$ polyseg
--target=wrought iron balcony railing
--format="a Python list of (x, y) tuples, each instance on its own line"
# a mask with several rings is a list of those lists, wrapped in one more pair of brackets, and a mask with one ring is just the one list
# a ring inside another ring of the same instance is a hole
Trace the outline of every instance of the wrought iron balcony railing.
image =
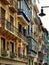
[(6, 23), (6, 28), (12, 32), (16, 35), (16, 34), (25, 41), (27, 42), (27, 38), (21, 33), (20, 33), (16, 27), (12, 24), (9, 22)]
[(1, 55), (3, 56), (7, 56), (8, 55), (6, 50), (2, 49), (1, 50)]
[(23, 55), (22, 54), (18, 54), (18, 55), (19, 58), (23, 58)]
[(16, 37), (17, 36), (24, 41), (27, 42), (27, 38), (21, 33), (20, 33), (16, 27), (10, 22), (5, 19), (0, 19), (0, 28), (2, 28), (8, 31), (12, 34), (12, 32), (15, 36)]
[(27, 56), (20, 54), (18, 54), (18, 57), (25, 59), (27, 59)]
[(10, 56), (11, 58), (15, 58), (16, 56), (17, 55), (13, 52), (10, 52)]
[(14, 33), (15, 29), (15, 28), (11, 23), (7, 21), (6, 24), (6, 28), (12, 32)]

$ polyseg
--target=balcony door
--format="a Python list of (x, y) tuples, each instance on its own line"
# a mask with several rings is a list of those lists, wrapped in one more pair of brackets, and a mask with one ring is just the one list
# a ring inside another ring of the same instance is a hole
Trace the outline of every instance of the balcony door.
[(13, 53), (14, 51), (14, 43), (12, 42), (10, 42), (10, 52)]
[(23, 28), (23, 35), (26, 36), (26, 29)]
[(23, 48), (23, 54), (25, 57), (25, 48)]
[(30, 61), (31, 62), (29, 58), (28, 60), (28, 65), (30, 65)]
[(5, 39), (3, 38), (1, 38), (1, 49), (4, 50), (5, 50)]
[(33, 59), (32, 61), (32, 65), (33, 65)]
[(21, 54), (21, 47), (18, 47), (18, 55), (20, 58)]
[(19, 22), (18, 25), (18, 31), (22, 33), (22, 26)]

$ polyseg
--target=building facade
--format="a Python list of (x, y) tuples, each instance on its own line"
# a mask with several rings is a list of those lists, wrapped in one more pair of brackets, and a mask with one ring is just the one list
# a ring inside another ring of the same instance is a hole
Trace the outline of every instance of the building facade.
[(43, 31), (42, 36), (41, 40), (42, 38), (42, 43), (41, 52), (40, 52), (42, 56), (41, 61), (42, 65), (47, 65), (47, 39), (48, 31), (46, 30), (47, 29), (42, 26), (42, 31)]
[(0, 0), (0, 65), (39, 65), (42, 63), (39, 61), (44, 61), (43, 56), (42, 50), (44, 53), (43, 49), (47, 48), (48, 47), (43, 48), (45, 47), (41, 47), (44, 46), (41, 44), (45, 42), (42, 42), (42, 39), (41, 39), (44, 32), (43, 32), (42, 28), (42, 24), (38, 16), (37, 15), (38, 11), (39, 13), (36, 2), (38, 0)]
[[(18, 15), (19, 13), (18, 8), (18, 1), (16, 0), (11, 0), (13, 1), (9, 0), (0, 0), (0, 64), (3, 65), (1, 64), (6, 65), (7, 63), (7, 65), (11, 64), (9, 65), (17, 65), (15, 64), (20, 65), (26, 65), (27, 63), (27, 45), (28, 45), (26, 37), (26, 28), (28, 24), (27, 22), (29, 22), (25, 19), (28, 17), (25, 18), (22, 12), (22, 16), (20, 11), (20, 15)], [(25, 2), (24, 5), (26, 5), (27, 9), (28, 8)], [(19, 5), (19, 6), (22, 5), (22, 4)], [(21, 1), (19, 2), (21, 3)], [(27, 11), (29, 11), (28, 9)], [(26, 17), (26, 14), (25, 15)]]

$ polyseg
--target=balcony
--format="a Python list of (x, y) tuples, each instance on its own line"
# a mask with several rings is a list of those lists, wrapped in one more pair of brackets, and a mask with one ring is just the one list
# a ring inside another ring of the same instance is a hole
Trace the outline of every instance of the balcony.
[(0, 33), (4, 35), (7, 35), (7, 37), (12, 39), (16, 39), (17, 37), (23, 41), (27, 44), (27, 39), (23, 34), (19, 32), (17, 28), (15, 26), (5, 19), (0, 19)]
[(27, 59), (27, 56), (23, 55), (23, 58), (26, 59)]
[(2, 2), (6, 5), (10, 4), (10, 0), (0, 0)]
[(1, 55), (3, 56), (7, 56), (8, 55), (6, 50), (2, 49), (1, 50)]
[(16, 56), (17, 55), (13, 52), (10, 52), (10, 56), (11, 58), (15, 58)]
[(28, 42), (27, 39), (23, 34), (18, 31), (17, 33), (20, 39), (21, 39), (25, 42), (26, 42), (28, 46)]
[(15, 29), (15, 28), (11, 23), (7, 21), (6, 24), (6, 28), (13, 33), (14, 33)]
[[(18, 2), (18, 17), (22, 19), (20, 20), (24, 20), (26, 24), (27, 23), (30, 22), (31, 17), (32, 15), (31, 16), (31, 11), (27, 4), (25, 0), (21, 0), (19, 1)], [(23, 23), (24, 23), (24, 22), (23, 21)]]
[(16, 37), (15, 32), (15, 28), (10, 22), (5, 19), (1, 19), (0, 17), (0, 33), (4, 35), (8, 35), (6, 36), (10, 39), (11, 37), (11, 39), (15, 39)]
[(38, 49), (38, 45), (36, 41), (31, 37), (26, 38), (28, 39), (28, 55), (31, 56), (35, 57), (37, 54)]
[(18, 5), (17, 1), (13, 0), (12, 1), (10, 0), (10, 4), (9, 7), (10, 11), (15, 12), (13, 13), (17, 12), (18, 6)]
[(46, 46), (42, 44), (42, 45), (39, 46), (38, 52), (44, 55), (48, 54), (47, 53), (47, 49)]
[(28, 52), (28, 56), (34, 57), (38, 54), (34, 51), (29, 50)]
[(38, 51), (38, 45), (36, 41), (31, 37), (27, 37), (28, 41), (28, 49), (30, 49), (36, 52)]
[(27, 58), (27, 56), (20, 54), (18, 54), (19, 59), (20, 58), (23, 58), (25, 61)]
[(45, 54), (44, 52), (47, 50), (43, 48), (45, 48), (44, 45), (40, 45), (39, 47), (38, 54), (39, 57), (43, 58)]
[(18, 54), (18, 55), (19, 58), (23, 58), (23, 55), (22, 54)]
[(43, 53), (39, 51), (38, 53), (38, 57), (41, 59), (43, 59), (44, 55)]

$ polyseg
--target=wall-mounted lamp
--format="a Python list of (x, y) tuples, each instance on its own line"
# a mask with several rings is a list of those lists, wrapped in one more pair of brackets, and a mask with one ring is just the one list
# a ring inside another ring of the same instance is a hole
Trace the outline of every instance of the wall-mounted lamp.
[(41, 9), (41, 13), (39, 13), (39, 17), (40, 15), (41, 17), (47, 15), (43, 12), (43, 8), (48, 8), (49, 6), (42, 6)]

